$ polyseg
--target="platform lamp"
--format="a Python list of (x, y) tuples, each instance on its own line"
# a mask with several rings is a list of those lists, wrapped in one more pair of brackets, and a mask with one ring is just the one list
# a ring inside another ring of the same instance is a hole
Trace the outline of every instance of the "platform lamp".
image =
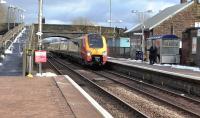
[(20, 15), (19, 13), (20, 17), (19, 19), (21, 24), (23, 24), (25, 16), (24, 17), (24, 12), (26, 12), (26, 10), (21, 8), (20, 9)]
[(11, 17), (11, 13), (12, 7), (11, 4), (8, 8), (7, 17), (8, 28), (8, 32), (10, 29)]
[[(116, 32), (116, 28), (115, 27), (117, 26), (114, 26), (113, 31), (113, 40), (112, 38), (113, 42), (113, 52), (115, 48), (115, 42)], [(120, 20), (107, 20), (107, 22), (111, 24), (112, 23), (122, 23), (124, 21)]]
[(98, 32), (101, 36), (102, 33), (102, 30), (101, 25), (94, 25), (97, 30), (97, 34)]
[(142, 34), (142, 46), (141, 44), (143, 56), (142, 61), (144, 61), (145, 47), (145, 39), (144, 35), (145, 25), (144, 23), (145, 19), (145, 14), (147, 13), (151, 13), (154, 11), (150, 10), (144, 11), (133, 10), (130, 12), (137, 14), (138, 16), (139, 21), (140, 19)]

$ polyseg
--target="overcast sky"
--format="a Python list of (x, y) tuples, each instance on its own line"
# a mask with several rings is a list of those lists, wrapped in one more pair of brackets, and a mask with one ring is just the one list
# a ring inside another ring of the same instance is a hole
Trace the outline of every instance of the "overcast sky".
[[(98, 24), (99, 25), (108, 26), (110, 25), (106, 22), (109, 18), (109, 0), (44, 0), (44, 15), (46, 19), (46, 23), (57, 24), (70, 24), (72, 20), (77, 18), (78, 17), (85, 17)], [(136, 14), (131, 13), (131, 10), (145, 11), (146, 10), (153, 10), (153, 14), (151, 15), (158, 13), (159, 10), (162, 10), (167, 7), (180, 3), (180, 0), (112, 0), (112, 15), (113, 19), (117, 20), (121, 20), (124, 22), (120, 23), (118, 23), (112, 24), (121, 27), (125, 27), (129, 28), (138, 23), (138, 18)], [(35, 23), (37, 22), (38, 0), (7, 0), (8, 4), (10, 4), (22, 7), (26, 10), (25, 15), (25, 22), (28, 23)]]

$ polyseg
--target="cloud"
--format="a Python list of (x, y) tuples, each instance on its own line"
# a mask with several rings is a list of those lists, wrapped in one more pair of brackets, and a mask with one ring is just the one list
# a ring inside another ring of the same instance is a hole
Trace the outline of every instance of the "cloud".
[[(88, 5), (87, 1), (83, 1), (83, 0), (79, 2), (77, 6), (77, 3), (75, 2), (67, 2), (69, 1), (64, 2), (61, 4), (56, 5), (54, 4), (44, 5), (45, 13), (43, 14), (47, 14), (53, 16), (61, 15), (72, 14), (79, 14), (88, 12), (90, 6)], [(52, 14), (52, 13), (56, 13), (57, 14)]]
[(49, 24), (69, 24), (71, 22), (65, 22), (61, 20), (53, 19), (48, 20), (47, 18), (46, 22)]
[[(108, 0), (55, 0), (57, 1), (44, 0), (44, 14), (47, 23), (58, 23), (60, 24), (65, 23), (69, 23), (74, 19), (78, 17), (85, 17), (93, 21), (106, 26), (110, 25), (106, 22), (109, 18), (109, 11), (110, 1)], [(170, 6), (177, 4), (181, 1), (177, 0), (177, 1), (171, 0), (112, 0), (112, 18), (116, 20), (123, 20), (123, 23), (113, 23), (113, 27), (115, 24), (115, 26), (126, 27), (124, 26), (130, 27), (139, 22), (138, 21), (137, 15), (131, 13), (131, 10), (136, 10), (143, 11), (151, 9), (155, 12), (153, 14), (159, 13), (158, 12), (158, 11)], [(21, 7), (25, 9), (26, 9), (26, 22), (30, 23), (35, 22), (37, 22), (38, 10), (38, 0), (6, 0), (11, 4), (13, 4)]]

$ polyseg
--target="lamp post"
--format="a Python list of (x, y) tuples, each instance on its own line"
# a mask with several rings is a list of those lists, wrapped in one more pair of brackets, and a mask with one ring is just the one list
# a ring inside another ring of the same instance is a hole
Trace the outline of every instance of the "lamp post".
[(8, 9), (7, 15), (8, 27), (8, 31), (10, 30), (10, 26), (11, 18), (10, 20), (11, 16), (11, 10), (12, 6), (9, 6)]
[(16, 10), (17, 12), (17, 7), (14, 7), (13, 12), (14, 13), (13, 16), (14, 20), (13, 18), (14, 22), (14, 28), (16, 25), (16, 20), (17, 14)]
[(152, 10), (142, 11), (133, 10), (130, 12), (138, 14), (139, 19), (141, 24), (142, 38), (142, 45), (141, 46), (143, 55), (142, 62), (144, 59), (144, 57), (145, 53), (144, 55), (145, 51), (145, 38), (144, 33), (145, 27), (144, 23), (145, 19), (145, 14), (148, 13), (152, 13)]
[[(97, 33), (102, 34), (101, 31), (102, 33), (101, 29), (101, 25), (93, 25), (96, 27), (97, 31)], [(98, 28), (99, 26), (99, 30)]]
[[(110, 0), (109, 13), (110, 11), (110, 21), (112, 21), (112, 1)], [(112, 26), (112, 22), (108, 22), (110, 23), (110, 28)]]
[[(38, 34), (37, 32), (39, 45), (39, 50), (42, 50), (42, 20), (43, 12), (42, 14), (43, 10), (43, 0), (39, 0), (39, 7), (38, 20), (38, 26), (39, 24), (38, 29)], [(42, 64), (40, 61), (39, 66), (39, 72), (42, 76)]]
[[(115, 44), (116, 30), (114, 25), (113, 36), (113, 40), (112, 38), (113, 42), (112, 40), (113, 44), (113, 52), (115, 48)], [(111, 23), (109, 24), (114, 23), (122, 23), (124, 21), (120, 20), (107, 20), (107, 22)]]
[(14, 11), (15, 7), (16, 6), (11, 6), (10, 11), (10, 21), (12, 22), (10, 22), (12, 26), (11, 25), (12, 29), (14, 26), (14, 24), (15, 20), (14, 22), (15, 18), (15, 12), (14, 14), (15, 10)]
[(21, 8), (20, 8), (19, 21), (22, 25), (23, 24), (24, 16), (24, 14), (25, 10)]
[[(124, 21), (120, 20), (107, 20), (107, 22), (112, 23), (122, 23)], [(114, 36), (116, 31), (115, 30), (115, 25), (114, 28), (113, 32)]]
[(18, 24), (20, 24), (20, 20), (21, 18), (20, 19), (21, 13), (21, 8), (18, 8), (18, 17), (17, 21), (18, 19)]
[(21, 20), (22, 25), (24, 22), (25, 17), (24, 12), (26, 12), (26, 10), (22, 9)]

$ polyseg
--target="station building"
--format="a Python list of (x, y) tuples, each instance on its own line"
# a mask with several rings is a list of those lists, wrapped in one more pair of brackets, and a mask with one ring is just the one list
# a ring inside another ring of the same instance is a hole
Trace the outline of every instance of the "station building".
[(186, 65), (195, 66), (199, 66), (200, 68), (200, 27), (190, 27), (192, 28), (188, 28), (183, 32), (182, 43), (182, 63)]
[[(145, 39), (149, 38), (149, 37), (157, 35), (172, 34), (177, 36), (182, 40), (184, 36), (183, 33), (184, 32), (190, 28), (196, 27), (200, 27), (200, 1), (198, 0), (193, 0), (189, 1), (185, 0), (180, 0), (180, 4), (169, 7), (159, 12), (159, 13), (152, 17), (144, 21), (144, 33)], [(141, 50), (141, 40), (142, 36), (138, 35), (135, 35), (135, 34), (143, 32), (142, 31), (141, 27), (143, 26), (142, 24), (138, 24), (132, 28), (126, 31), (126, 32), (129, 36), (131, 39), (131, 50), (134, 56), (135, 51), (140, 50)], [(186, 50), (188, 49), (183, 49)]]

